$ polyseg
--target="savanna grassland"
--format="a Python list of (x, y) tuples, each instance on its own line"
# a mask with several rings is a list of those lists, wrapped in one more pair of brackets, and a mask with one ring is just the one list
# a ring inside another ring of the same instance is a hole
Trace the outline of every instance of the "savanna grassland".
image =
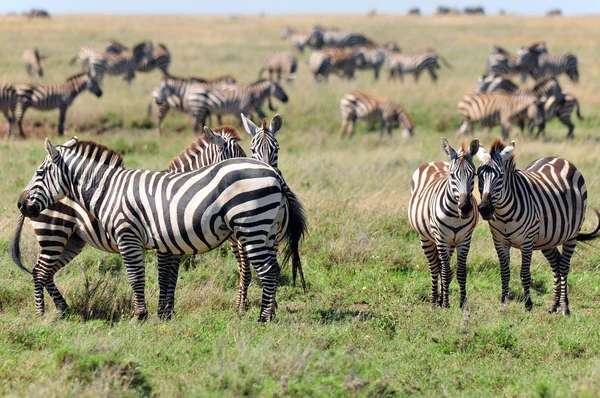
[[(359, 72), (357, 81), (347, 82), (332, 76), (328, 85), (315, 85), (307, 69), (308, 52), (300, 56), (298, 79), (286, 88), (291, 101), (276, 105), (285, 122), (278, 136), (281, 147), (279, 168), (306, 207), (311, 229), (301, 249), (309, 293), (291, 287), (289, 266), (282, 273), (277, 323), (256, 324), (261, 288), (253, 281), (250, 292), (250, 309), (240, 318), (233, 309), (238, 283), (237, 265), (228, 247), (189, 260), (180, 274), (174, 320), (163, 323), (155, 316), (158, 296), (156, 260), (152, 252), (147, 254), (147, 298), (152, 316), (144, 324), (131, 319), (131, 292), (119, 257), (88, 248), (56, 276), (57, 283), (71, 306), (71, 315), (60, 317), (48, 296), (46, 318), (35, 316), (32, 279), (12, 264), (7, 251), (17, 217), (16, 199), (45, 155), (42, 138), (49, 136), (55, 144), (67, 141), (55, 132), (59, 112), (28, 111), (25, 118), (26, 141), (14, 139), (0, 141), (0, 380), (1, 396), (450, 396), (600, 396), (600, 253), (597, 242), (579, 246), (574, 256), (569, 281), (572, 316), (547, 315), (552, 286), (551, 269), (539, 252), (534, 255), (532, 266), (534, 309), (525, 313), (519, 276), (520, 255), (513, 250), (511, 290), (514, 300), (501, 308), (499, 266), (486, 222), (481, 221), (475, 232), (468, 263), (468, 311), (459, 310), (457, 282), (451, 285), (451, 309), (429, 309), (429, 273), (417, 238), (406, 218), (412, 172), (423, 162), (445, 159), (438, 143), (443, 135), (458, 147), (456, 101), (473, 89), (492, 43), (514, 50), (536, 40), (545, 39), (551, 52), (571, 51), (579, 57), (581, 83), (576, 86), (561, 76), (562, 88), (579, 98), (585, 121), (576, 120), (575, 140), (565, 142), (566, 128), (555, 121), (548, 125), (546, 139), (536, 140), (513, 133), (520, 167), (538, 157), (558, 155), (573, 161), (587, 178), (588, 206), (600, 208), (600, 74), (600, 18), (443, 17), (281, 16), (252, 17), (184, 16), (56, 16), (49, 20), (29, 20), (19, 17), (0, 17), (0, 81), (29, 82), (20, 58), (24, 48), (35, 46), (46, 56), (44, 82), (61, 81), (80, 70), (66, 63), (82, 45), (100, 46), (113, 37), (129, 45), (146, 39), (166, 44), (172, 54), (172, 74), (213, 76), (230, 72), (242, 83), (254, 80), (267, 52), (290, 47), (280, 36), (285, 25), (307, 31), (316, 23), (360, 31), (380, 42), (395, 40), (406, 52), (435, 47), (454, 67), (441, 70), (437, 85), (424, 76), (417, 86), (409, 76), (403, 84), (373, 81), (372, 72)], [(118, 77), (106, 77), (101, 99), (84, 92), (67, 112), (66, 134), (99, 141), (123, 153), (127, 167), (160, 170), (193, 139), (185, 114), (169, 114), (161, 137), (145, 115), (151, 92), (160, 80), (159, 72), (138, 75), (130, 87)], [(404, 143), (398, 133), (381, 141), (359, 121), (354, 139), (339, 143), (339, 98), (354, 88), (393, 98), (415, 117), (416, 137)], [(32, 268), (39, 250), (27, 221), (22, 240), (24, 262)], [(488, 134), (477, 128), (476, 135), (487, 147), (499, 132)], [(593, 229), (595, 221), (590, 210), (584, 229)], [(249, 138), (244, 132), (243, 146), (249, 153)], [(2, 118), (0, 132), (5, 135), (7, 125)]]

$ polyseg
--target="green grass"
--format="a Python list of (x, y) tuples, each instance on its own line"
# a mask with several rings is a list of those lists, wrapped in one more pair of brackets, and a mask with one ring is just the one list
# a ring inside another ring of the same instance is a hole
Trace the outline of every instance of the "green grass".
[[(569, 280), (572, 316), (566, 318), (545, 313), (551, 299), (552, 274), (541, 253), (534, 254), (532, 265), (534, 309), (525, 313), (519, 277), (519, 252), (513, 251), (512, 302), (500, 307), (500, 274), (487, 223), (481, 221), (475, 232), (468, 263), (468, 312), (458, 310), (458, 286), (452, 282), (450, 310), (429, 309), (429, 276), (424, 255), (406, 217), (411, 173), (424, 161), (445, 160), (438, 143), (443, 135), (458, 147), (456, 102), (474, 87), (492, 43), (512, 49), (543, 38), (552, 51), (571, 51), (579, 56), (581, 84), (575, 85), (561, 77), (563, 88), (579, 98), (585, 121), (574, 120), (576, 140), (565, 143), (566, 127), (550, 122), (544, 141), (515, 135), (519, 166), (542, 156), (560, 155), (573, 161), (587, 179), (589, 207), (600, 207), (598, 180), (600, 169), (597, 130), (600, 123), (600, 56), (597, 50), (598, 18), (445, 17), (441, 18), (367, 17), (163, 17), (55, 16), (51, 21), (0, 17), (0, 79), (16, 83), (29, 81), (20, 59), (24, 47), (37, 46), (47, 56), (44, 82), (60, 81), (79, 71), (65, 62), (84, 44), (99, 45), (114, 37), (128, 44), (147, 39), (167, 44), (173, 55), (172, 73), (212, 76), (231, 72), (243, 83), (254, 80), (264, 57), (271, 50), (289, 48), (279, 37), (285, 24), (307, 30), (315, 23), (359, 30), (381, 42), (395, 39), (406, 52), (435, 47), (455, 68), (441, 70), (439, 83), (433, 85), (425, 75), (417, 86), (409, 77), (404, 84), (372, 81), (372, 73), (360, 73), (354, 83), (332, 77), (328, 85), (315, 85), (306, 69), (307, 53), (300, 57), (298, 79), (287, 89), (290, 103), (276, 105), (282, 117), (280, 169), (307, 209), (311, 231), (301, 249), (309, 289), (307, 295), (290, 285), (291, 269), (284, 269), (278, 296), (278, 322), (257, 325), (260, 289), (256, 281), (250, 286), (250, 310), (240, 318), (233, 309), (239, 281), (235, 260), (227, 247), (198, 257), (180, 272), (175, 319), (161, 323), (155, 315), (158, 297), (156, 259), (147, 253), (147, 299), (152, 316), (145, 324), (131, 320), (131, 292), (119, 257), (88, 248), (55, 278), (73, 311), (61, 318), (48, 296), (46, 318), (35, 317), (32, 281), (9, 261), (8, 246), (17, 217), (16, 199), (45, 155), (42, 138), (49, 135), (55, 144), (67, 140), (56, 136), (57, 112), (28, 111), (24, 121), (28, 141), (11, 139), (0, 144), (0, 395), (42, 396), (308, 396), (598, 396), (600, 392), (600, 254), (595, 243), (577, 248)], [(168, 115), (162, 136), (147, 125), (146, 108), (159, 72), (138, 75), (130, 88), (119, 78), (106, 78), (101, 100), (84, 92), (67, 114), (67, 135), (96, 140), (123, 153), (128, 167), (160, 170), (193, 139), (185, 115)], [(402, 104), (416, 120), (416, 136), (405, 144), (398, 133), (381, 141), (359, 121), (353, 141), (338, 142), (339, 98), (354, 88), (386, 96)], [(39, 249), (27, 222), (22, 241), (24, 262), (32, 267)], [(495, 137), (477, 129), (477, 136), (487, 147)], [(249, 141), (244, 133), (243, 147), (249, 152)], [(585, 230), (593, 228), (594, 219), (585, 222)]]

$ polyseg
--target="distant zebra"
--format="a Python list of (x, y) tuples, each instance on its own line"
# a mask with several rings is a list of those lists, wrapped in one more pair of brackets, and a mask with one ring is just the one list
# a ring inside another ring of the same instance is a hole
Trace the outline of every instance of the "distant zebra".
[(511, 80), (506, 78), (502, 75), (496, 74), (492, 74), (490, 75), (484, 75), (480, 77), (475, 89), (475, 93), (487, 93), (499, 90), (510, 92), (515, 92), (520, 88)]
[[(378, 80), (380, 71), (384, 64), (387, 56), (391, 52), (385, 47), (377, 47), (369, 46), (371, 47), (364, 46), (356, 49), (355, 52), (360, 52), (364, 58), (364, 62), (362, 62), (362, 58), (359, 58), (359, 62), (356, 63), (356, 68), (360, 70), (365, 70), (372, 69), (374, 72), (374, 76), (375, 80)], [(390, 46), (395, 46), (399, 52), (399, 47), (394, 43), (390, 42)]]
[(261, 80), (266, 69), (269, 74), (269, 79), (272, 80), (275, 73), (277, 77), (277, 82), (280, 82), (282, 73), (286, 75), (286, 80), (289, 84), (296, 77), (297, 63), (297, 59), (293, 54), (289, 52), (276, 51), (268, 54), (263, 67), (262, 66), (257, 77)]
[(339, 48), (360, 46), (367, 45), (373, 45), (374, 43), (363, 35), (355, 32), (330, 29), (324, 29), (321, 27), (315, 27), (309, 36), (307, 41), (310, 46), (315, 49), (320, 49), (324, 47), (332, 47)]
[(579, 82), (578, 62), (577, 57), (571, 53), (548, 54), (544, 49), (534, 44), (527, 48), (521, 48), (518, 52), (516, 61), (518, 66), (531, 74), (535, 80), (539, 80), (549, 76), (557, 76), (564, 73), (575, 83)]
[(39, 78), (43, 77), (43, 69), (41, 64), (41, 60), (45, 57), (40, 56), (39, 52), (37, 48), (29, 48), (24, 50), (23, 56), (23, 60), (25, 64), (27, 72), (30, 77), (34, 76), (34, 72)]
[[(587, 191), (584, 178), (574, 165), (562, 158), (548, 157), (531, 162), (522, 170), (517, 170), (514, 158), (514, 141), (508, 146), (498, 139), (492, 144), (489, 154), (484, 151), (478, 155), (481, 162), (478, 172), (481, 201), (478, 209), (483, 219), (487, 220), (494, 240), (494, 244), (499, 258), (502, 282), (502, 303), (506, 302), (509, 292), (510, 266), (510, 247), (519, 248), (522, 254), (521, 277), (524, 290), (525, 308), (530, 311), (533, 305), (530, 294), (530, 265), (533, 250), (540, 250), (550, 263), (554, 276), (554, 296), (549, 312), (555, 312), (560, 307), (563, 314), (567, 316), (570, 312), (568, 304), (567, 283), (571, 257), (577, 242), (596, 238), (600, 229), (600, 214), (596, 212), (599, 219), (599, 224), (595, 231), (589, 234), (579, 233), (585, 217), (587, 201)], [(563, 249), (561, 254), (556, 247), (561, 245)]]
[[(276, 171), (264, 163), (251, 159), (229, 159), (192, 172), (174, 173), (124, 169), (121, 155), (94, 142), (79, 142), (75, 138), (56, 148), (46, 139), (47, 156), (37, 169), (33, 178), (19, 197), (18, 206), (25, 217), (38, 217), (41, 212), (64, 197), (69, 196), (100, 221), (110, 238), (116, 242), (125, 264), (134, 296), (135, 315), (140, 319), (146, 319), (144, 249), (157, 249), (160, 264), (171, 264), (179, 261), (179, 255), (201, 253), (214, 249), (232, 236), (243, 246), (249, 262), (255, 269), (262, 283), (263, 291), (259, 321), (263, 322), (275, 318), (276, 292), (280, 270), (274, 247), (275, 242), (284, 239), (288, 240), (285, 258), (293, 258), (292, 267), (300, 270), (301, 264), (298, 248), (306, 227), (304, 211), (300, 203)], [(171, 271), (159, 266), (159, 278), (164, 280)], [(77, 181), (95, 181), (98, 183), (81, 185)], [(277, 231), (282, 229), (285, 235), (277, 237)]]
[(110, 40), (105, 48), (104, 52), (106, 53), (119, 54), (128, 50), (129, 49), (127, 46), (120, 42), (116, 40)]
[(309, 67), (317, 83), (327, 81), (330, 73), (336, 72), (340, 78), (354, 79), (355, 72), (359, 65), (367, 64), (364, 52), (346, 48), (324, 48), (322, 49), (313, 51), (309, 59)]
[[(574, 126), (571, 121), (571, 115), (576, 107), (576, 114), (579, 119), (584, 120), (580, 113), (580, 108), (578, 100), (572, 95), (565, 92), (561, 97), (553, 96), (548, 98), (544, 105), (544, 122), (538, 126), (538, 131), (536, 136), (545, 135), (545, 123), (551, 120), (555, 117), (558, 117), (562, 124), (568, 127), (568, 131), (567, 138), (570, 139), (574, 138), (573, 132), (574, 130)], [(529, 130), (533, 133), (533, 126), (531, 126)]]
[(517, 56), (508, 52), (504, 48), (497, 46), (491, 46), (486, 65), (486, 74), (507, 75), (521, 75), (521, 81), (525, 84), (527, 77), (527, 72), (517, 65)]
[(501, 125), (503, 137), (508, 137), (513, 123), (518, 123), (522, 132), (525, 127), (525, 122), (528, 121), (528, 127), (539, 125), (543, 123), (544, 115), (543, 107), (544, 103), (535, 93), (529, 92), (521, 92), (511, 93), (503, 91), (495, 91), (490, 93), (483, 93), (466, 95), (458, 104), (458, 110), (463, 120), (458, 132), (463, 134), (472, 132), (474, 123), (479, 123), (488, 129), (497, 125)]
[(389, 54), (384, 65), (389, 71), (388, 81), (398, 77), (402, 82), (404, 73), (413, 73), (415, 82), (417, 82), (422, 71), (427, 70), (429, 73), (433, 82), (436, 82), (438, 78), (435, 69), (441, 68), (437, 60), (441, 60), (446, 67), (451, 68), (451, 65), (442, 57), (433, 50), (429, 50), (419, 53), (395, 53)]
[[(59, 311), (63, 312), (69, 309), (66, 301), (54, 283), (54, 275), (77, 256), (87, 244), (102, 251), (113, 253), (120, 253), (117, 244), (106, 232), (99, 221), (77, 203), (68, 198), (64, 198), (30, 220), (40, 248), (40, 253), (35, 267), (30, 271), (21, 263), (20, 238), (24, 217), (20, 216), (10, 247), (11, 258), (21, 269), (33, 275), (35, 294), (36, 315), (44, 316), (45, 311), (43, 289), (47, 290)], [(227, 126), (222, 126), (208, 131), (193, 142), (183, 151), (172, 160), (167, 170), (171, 172), (182, 172), (194, 170), (226, 159), (247, 156), (239, 144), (240, 137), (236, 130)], [(164, 294), (169, 290), (174, 291), (179, 263), (176, 263), (168, 283), (172, 287), (166, 288), (166, 281), (161, 284), (161, 296), (159, 300), (159, 314), (165, 313), (168, 299)], [(237, 244), (233, 253), (238, 253)]]
[[(475, 170), (472, 159), (480, 149), (479, 140), (473, 140), (468, 149), (465, 142), (457, 153), (444, 138), (442, 138), (442, 148), (449, 157), (451, 162), (432, 162), (421, 165), (413, 174), (411, 184), (411, 198), (409, 203), (408, 214), (410, 224), (420, 236), (421, 246), (428, 261), (431, 278), (431, 307), (439, 305), (443, 308), (449, 307), (449, 287), (452, 277), (450, 260), (455, 249), (457, 253), (457, 278), (460, 288), (460, 308), (464, 307), (467, 299), (466, 288), (466, 265), (472, 234), (478, 221), (477, 203), (472, 194), (474, 188)], [(441, 270), (441, 296), (439, 296), (438, 281)]]
[(9, 83), (0, 83), (0, 109), (3, 113), (6, 118), (8, 123), (8, 127), (7, 138), (10, 137), (12, 130), (12, 125), (15, 120), (15, 112), (17, 101), (17, 93), (13, 85)]
[(464, 14), (467, 15), (485, 15), (485, 13), (484, 8), (480, 6), (475, 6), (477, 7), (465, 7), (463, 11)]
[(284, 30), (282, 35), (282, 39), (287, 39), (289, 38), (294, 48), (301, 53), (303, 53), (306, 46), (308, 44), (309, 34), (305, 33), (301, 33), (294, 30), (288, 26)]
[(384, 133), (384, 129), (387, 129), (388, 135), (391, 136), (392, 126), (397, 125), (402, 132), (404, 138), (413, 137), (414, 123), (412, 119), (405, 110), (388, 99), (383, 97), (379, 97), (366, 93), (357, 91), (353, 91), (344, 95), (340, 101), (340, 108), (342, 119), (342, 123), (340, 129), (340, 139), (343, 139), (347, 129), (350, 139), (354, 132), (355, 119), (359, 119), (374, 123), (380, 123), (380, 138)]
[(171, 61), (171, 55), (165, 44), (159, 43), (156, 48), (153, 48), (151, 58), (144, 58), (140, 63), (137, 69), (138, 72), (147, 73), (153, 71), (154, 69), (158, 69), (162, 72), (163, 76), (169, 76), (168, 68), (169, 68)]
[(22, 126), (23, 118), (26, 111), (30, 107), (38, 110), (45, 111), (53, 110), (59, 108), (59, 114), (58, 131), (59, 135), (64, 135), (64, 124), (67, 110), (77, 96), (83, 91), (88, 90), (98, 97), (102, 97), (102, 91), (97, 81), (93, 79), (86, 73), (82, 73), (69, 78), (64, 82), (51, 85), (21, 84), (15, 86), (17, 97), (17, 102), (15, 110), (15, 116), (21, 137), (25, 138)]

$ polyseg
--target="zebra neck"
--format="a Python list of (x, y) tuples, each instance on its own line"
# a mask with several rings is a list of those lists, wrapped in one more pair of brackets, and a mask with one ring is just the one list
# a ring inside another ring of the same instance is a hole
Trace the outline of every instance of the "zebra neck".
[(105, 199), (105, 195), (111, 185), (111, 181), (115, 181), (119, 179), (119, 174), (128, 170), (122, 168), (112, 167), (95, 162), (85, 161), (78, 165), (78, 169), (83, 171), (72, 173), (71, 178), (70, 197), (88, 211), (96, 218), (100, 219), (100, 210)]
[(264, 85), (266, 86), (260, 85), (255, 87), (251, 87), (249, 91), (250, 91), (251, 95), (254, 99), (255, 102), (262, 104), (267, 97), (269, 96), (270, 90), (270, 84)]
[(459, 213), (458, 208), (459, 202), (453, 194), (452, 185), (450, 179), (448, 178), (445, 185), (445, 188), (442, 193), (442, 208), (447, 210), (451, 210), (457, 214)]
[(74, 98), (75, 97), (84, 90), (86, 86), (84, 82), (70, 81), (69, 80), (65, 86), (65, 90), (67, 94), (68, 94), (70, 98)]
[(501, 193), (496, 209), (503, 213), (515, 206), (516, 201), (518, 197), (518, 193), (520, 192), (519, 183), (520, 178), (521, 178), (515, 169), (514, 161), (510, 158), (505, 170), (503, 187)]

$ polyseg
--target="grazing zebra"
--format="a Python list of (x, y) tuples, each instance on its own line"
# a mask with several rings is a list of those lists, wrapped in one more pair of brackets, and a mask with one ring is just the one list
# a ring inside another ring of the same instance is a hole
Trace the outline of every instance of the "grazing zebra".
[(539, 42), (529, 47), (521, 48), (518, 52), (516, 61), (518, 66), (532, 75), (535, 80), (539, 80), (549, 76), (557, 76), (564, 73), (575, 83), (579, 82), (578, 62), (577, 57), (571, 53), (548, 54), (544, 42), (541, 47)]
[(383, 135), (385, 127), (390, 137), (393, 125), (398, 125), (403, 134), (404, 138), (413, 136), (414, 124), (413, 120), (403, 108), (395, 104), (387, 98), (374, 96), (363, 92), (354, 91), (344, 95), (340, 101), (340, 109), (342, 117), (342, 123), (340, 129), (340, 139), (343, 139), (347, 129), (350, 139), (354, 132), (355, 119), (359, 119), (373, 123), (380, 122), (380, 139)]
[(290, 52), (275, 51), (268, 54), (263, 67), (262, 66), (259, 72), (258, 77), (260, 80), (266, 69), (269, 74), (269, 79), (273, 81), (273, 74), (277, 74), (277, 82), (280, 82), (282, 73), (286, 73), (286, 80), (289, 84), (296, 77), (297, 63), (297, 58)]
[[(572, 95), (565, 92), (563, 95), (558, 97), (553, 95), (548, 98), (544, 105), (544, 122), (539, 125), (536, 137), (541, 134), (545, 135), (545, 123), (556, 117), (560, 120), (562, 124), (568, 127), (568, 131), (567, 138), (570, 139), (574, 138), (573, 132), (574, 130), (574, 126), (571, 121), (571, 115), (576, 107), (576, 114), (579, 119), (584, 120), (580, 113), (580, 108), (578, 100)], [(530, 133), (533, 132), (533, 126), (530, 126)]]
[[(569, 314), (567, 287), (567, 278), (570, 266), (570, 260), (577, 242), (596, 238), (600, 229), (600, 216), (598, 212), (599, 224), (595, 231), (589, 234), (579, 233), (585, 217), (587, 198), (587, 190), (583, 176), (574, 165), (565, 159), (556, 157), (547, 157), (530, 162), (523, 170), (517, 170), (513, 153), (515, 146), (514, 141), (507, 145), (497, 138), (492, 145), (489, 153), (484, 151), (478, 153), (481, 163), (478, 169), (479, 187), (481, 202), (478, 209), (483, 219), (487, 220), (493, 237), (495, 247), (499, 258), (502, 282), (502, 293), (501, 300), (504, 304), (508, 298), (510, 273), (510, 247), (519, 248), (522, 254), (521, 277), (524, 290), (525, 308), (530, 311), (533, 305), (530, 295), (530, 263), (533, 250), (540, 250), (550, 263), (554, 276), (554, 298), (549, 312), (555, 312), (559, 306), (564, 316)], [(556, 247), (561, 245), (563, 249), (561, 254)]]
[(525, 122), (528, 121), (528, 127), (540, 125), (543, 121), (544, 116), (544, 112), (543, 108), (545, 100), (540, 99), (539, 96), (532, 92), (521, 92), (511, 93), (503, 91), (496, 91), (489, 93), (467, 94), (458, 104), (459, 112), (463, 120), (458, 132), (459, 134), (472, 133), (474, 123), (480, 123), (489, 130), (492, 126), (501, 125), (503, 137), (508, 137), (513, 123), (518, 123), (522, 131), (525, 127)]
[(437, 60), (441, 60), (446, 67), (451, 68), (451, 65), (442, 57), (433, 50), (429, 50), (419, 53), (393, 53), (389, 54), (384, 65), (389, 71), (388, 81), (397, 77), (403, 82), (403, 73), (413, 73), (415, 82), (418, 81), (420, 74), (423, 70), (428, 70), (429, 73), (433, 82), (436, 82), (438, 78), (435, 69), (441, 68)]
[(489, 75), (484, 75), (480, 77), (475, 89), (475, 93), (489, 93), (494, 91), (501, 90), (509, 92), (515, 92), (520, 88), (513, 81), (501, 75), (493, 73)]
[(31, 107), (38, 110), (45, 111), (53, 110), (59, 108), (59, 116), (58, 131), (59, 135), (64, 135), (64, 124), (67, 110), (77, 96), (82, 92), (88, 90), (98, 97), (102, 97), (102, 91), (97, 81), (92, 78), (86, 73), (82, 73), (69, 78), (64, 82), (51, 85), (21, 84), (15, 86), (17, 97), (17, 102), (14, 114), (15, 116), (21, 137), (25, 138), (22, 126), (24, 115), (27, 109)]
[(306, 45), (308, 44), (309, 34), (305, 33), (301, 33), (294, 30), (288, 26), (284, 30), (282, 35), (282, 39), (287, 39), (289, 38), (294, 48), (302, 54)]
[(374, 43), (363, 35), (355, 32), (332, 29), (324, 29), (324, 28), (315, 26), (315, 27), (309, 36), (307, 40), (308, 45), (315, 49), (320, 49), (324, 47), (335, 47), (339, 48), (360, 46), (367, 45), (374, 45)]
[(364, 52), (346, 48), (324, 48), (312, 52), (309, 61), (309, 67), (317, 83), (328, 80), (329, 74), (333, 72), (337, 72), (339, 77), (350, 79), (354, 79), (355, 71), (359, 65), (367, 64)]
[[(125, 169), (119, 154), (95, 142), (79, 142), (76, 137), (61, 146), (55, 147), (46, 139), (46, 148), (49, 155), (40, 165), (33, 178), (19, 197), (18, 207), (25, 217), (38, 217), (41, 212), (64, 197), (69, 196), (100, 221), (108, 235), (115, 241), (123, 259), (134, 294), (134, 313), (140, 320), (148, 317), (144, 294), (144, 249), (158, 249), (159, 262), (170, 264), (183, 254), (198, 254), (214, 249), (232, 236), (243, 246), (249, 263), (254, 267), (262, 283), (263, 293), (259, 321), (263, 322), (275, 317), (275, 298), (280, 269), (273, 246), (277, 240), (287, 239), (286, 260), (291, 257), (293, 268), (300, 269), (299, 244), (305, 231), (305, 216), (301, 205), (279, 174), (271, 167), (253, 159), (229, 159), (201, 169), (184, 173), (157, 172)], [(283, 237), (276, 236), (281, 224), (285, 224)], [(165, 278), (166, 270), (159, 266), (159, 278)]]
[[(464, 307), (467, 299), (466, 290), (466, 263), (470, 246), (472, 232), (475, 228), (478, 220), (478, 213), (474, 210), (478, 204), (472, 194), (474, 188), (475, 168), (472, 161), (473, 156), (479, 151), (479, 140), (473, 140), (468, 149), (465, 141), (458, 152), (453, 149), (445, 138), (441, 138), (442, 148), (449, 157), (451, 162), (432, 162), (421, 165), (413, 174), (411, 184), (411, 198), (409, 204), (408, 215), (410, 224), (420, 236), (421, 246), (428, 261), (431, 278), (431, 306), (439, 305), (444, 308), (449, 307), (449, 286), (453, 275), (449, 262), (455, 249), (457, 253), (457, 278), (460, 288), (460, 308)], [(438, 296), (438, 279), (441, 270), (441, 296)]]
[(17, 94), (15, 89), (13, 85), (9, 83), (0, 83), (0, 110), (2, 111), (8, 122), (8, 127), (7, 138), (11, 135), (12, 128), (15, 118), (15, 112), (17, 101)]
[(23, 56), (23, 60), (25, 64), (27, 72), (30, 77), (34, 76), (34, 72), (39, 78), (43, 77), (43, 69), (41, 65), (41, 61), (45, 57), (40, 56), (39, 52), (37, 48), (29, 48), (24, 50)]
[[(71, 261), (82, 251), (86, 244), (103, 251), (113, 253), (120, 253), (117, 244), (107, 233), (100, 222), (76, 202), (68, 198), (63, 198), (36, 217), (32, 217), (30, 220), (40, 247), (40, 252), (36, 266), (31, 272), (22, 264), (20, 252), (20, 238), (24, 217), (20, 217), (11, 242), (10, 253), (13, 260), (21, 269), (33, 275), (35, 291), (36, 315), (44, 316), (45, 311), (43, 289), (45, 288), (53, 299), (56, 306), (61, 312), (69, 309), (66, 301), (54, 283), (54, 275)], [(234, 157), (246, 157), (245, 153), (238, 143), (241, 138), (236, 130), (228, 126), (220, 126), (213, 131), (209, 129), (172, 160), (167, 170), (174, 173), (190, 171)], [(170, 291), (162, 284), (159, 308), (159, 314), (166, 310), (167, 298), (161, 294)], [(179, 263), (177, 262), (173, 267), (169, 283), (174, 291)], [(233, 253), (238, 253), (237, 242)]]

